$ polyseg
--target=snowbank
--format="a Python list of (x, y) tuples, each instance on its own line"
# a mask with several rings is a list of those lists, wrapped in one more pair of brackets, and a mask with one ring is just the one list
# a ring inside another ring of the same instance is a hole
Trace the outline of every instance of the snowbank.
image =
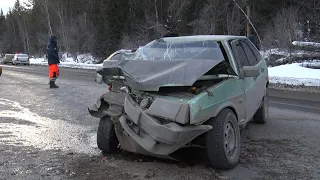
[(292, 44), (296, 46), (304, 47), (309, 46), (313, 47), (320, 48), (320, 43), (312, 42), (307, 42), (297, 41), (293, 41)]
[[(295, 64), (290, 64), (282, 65), (275, 67), (273, 67), (269, 68), (269, 75), (270, 83), (276, 83), (292, 85), (316, 86), (320, 86), (320, 70), (318, 69), (313, 69), (305, 67), (303, 67), (303, 63), (294, 63)], [(313, 65), (318, 65), (318, 63), (314, 61)]]
[(75, 57), (71, 55), (72, 54), (66, 52), (61, 55), (61, 60), (59, 61), (64, 62), (72, 62), (88, 64), (96, 64), (94, 63), (100, 61), (96, 59), (92, 56), (93, 55), (89, 53), (85, 54), (81, 54), (76, 56)]
[[(70, 61), (65, 62), (61, 62), (59, 66), (62, 67), (74, 68), (85, 69), (91, 69), (95, 70), (102, 66), (102, 64), (89, 64), (88, 62), (84, 63), (78, 63), (70, 60)], [(46, 60), (47, 59), (41, 58), (31, 58), (30, 60), (30, 64), (32, 65), (36, 65), (47, 66), (48, 64)]]
[(284, 57), (294, 56), (297, 57), (303, 57), (310, 54), (310, 52), (309, 51), (301, 50), (296, 50), (290, 53), (288, 50), (277, 48), (273, 48), (275, 49), (264, 50), (266, 51), (260, 51), (260, 53), (264, 59), (268, 59), (271, 55), (278, 55)]

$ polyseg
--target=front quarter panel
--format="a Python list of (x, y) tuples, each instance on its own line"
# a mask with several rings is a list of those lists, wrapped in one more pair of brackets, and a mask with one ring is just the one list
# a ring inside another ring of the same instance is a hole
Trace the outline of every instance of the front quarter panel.
[(245, 119), (245, 99), (243, 87), (243, 83), (240, 79), (236, 78), (231, 78), (226, 80), (225, 80), (218, 84), (208, 89), (208, 91), (212, 92), (213, 96), (211, 96), (206, 92), (201, 93), (189, 101), (190, 107), (190, 124), (199, 124), (204, 122), (217, 115), (221, 110), (225, 108), (230, 107), (234, 110), (239, 121)]

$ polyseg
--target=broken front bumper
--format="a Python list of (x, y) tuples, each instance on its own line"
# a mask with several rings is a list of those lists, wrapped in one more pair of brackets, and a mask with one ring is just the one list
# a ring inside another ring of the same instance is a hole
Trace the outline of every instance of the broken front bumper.
[[(148, 112), (152, 107), (144, 111), (130, 96), (128, 96), (124, 93), (118, 93), (110, 92), (110, 95), (104, 95), (98, 102), (96, 107), (89, 109), (90, 113), (96, 117), (107, 115), (112, 116), (115, 124), (115, 128), (117, 136), (122, 148), (128, 151), (146, 154), (146, 153), (139, 150), (138, 146), (142, 147), (143, 151), (146, 151), (151, 154), (160, 155), (169, 155), (195, 138), (211, 129), (212, 127), (208, 125), (187, 125), (183, 126), (173, 121), (162, 120), (149, 114)], [(107, 108), (103, 109), (100, 103), (107, 103)], [(167, 119), (173, 119), (170, 117), (166, 117), (166, 113), (161, 116)], [(165, 104), (170, 107), (170, 101), (163, 101), (169, 104)], [(122, 106), (119, 104), (123, 100)], [(119, 98), (122, 94), (123, 98)], [(178, 110), (176, 114), (180, 114)]]

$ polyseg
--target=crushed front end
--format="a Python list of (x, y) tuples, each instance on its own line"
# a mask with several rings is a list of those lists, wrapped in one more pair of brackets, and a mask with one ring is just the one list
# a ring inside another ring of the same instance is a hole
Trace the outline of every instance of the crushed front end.
[(164, 99), (164, 98), (141, 94), (137, 95), (130, 92), (129, 88), (124, 86), (117, 88), (118, 82), (114, 82), (112, 90), (103, 95), (94, 106), (93, 106), (88, 109), (92, 116), (99, 118), (106, 116), (110, 116), (115, 126), (115, 131), (122, 149), (132, 152), (150, 155), (157, 155), (162, 156), (169, 155), (189, 142), (198, 136), (211, 129), (211, 126), (203, 125), (189, 125), (190, 112), (190, 108), (187, 103)]

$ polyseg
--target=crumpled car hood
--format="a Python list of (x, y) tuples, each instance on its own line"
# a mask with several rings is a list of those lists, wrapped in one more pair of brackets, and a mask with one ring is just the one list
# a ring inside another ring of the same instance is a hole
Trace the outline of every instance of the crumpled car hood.
[(126, 83), (131, 87), (138, 90), (149, 91), (158, 91), (160, 87), (167, 86), (191, 86), (201, 77), (219, 63), (224, 60), (159, 60), (155, 61), (151, 60), (126, 60), (124, 61), (105, 61), (102, 69), (97, 71), (99, 74), (107, 76), (124, 76), (126, 79)]

